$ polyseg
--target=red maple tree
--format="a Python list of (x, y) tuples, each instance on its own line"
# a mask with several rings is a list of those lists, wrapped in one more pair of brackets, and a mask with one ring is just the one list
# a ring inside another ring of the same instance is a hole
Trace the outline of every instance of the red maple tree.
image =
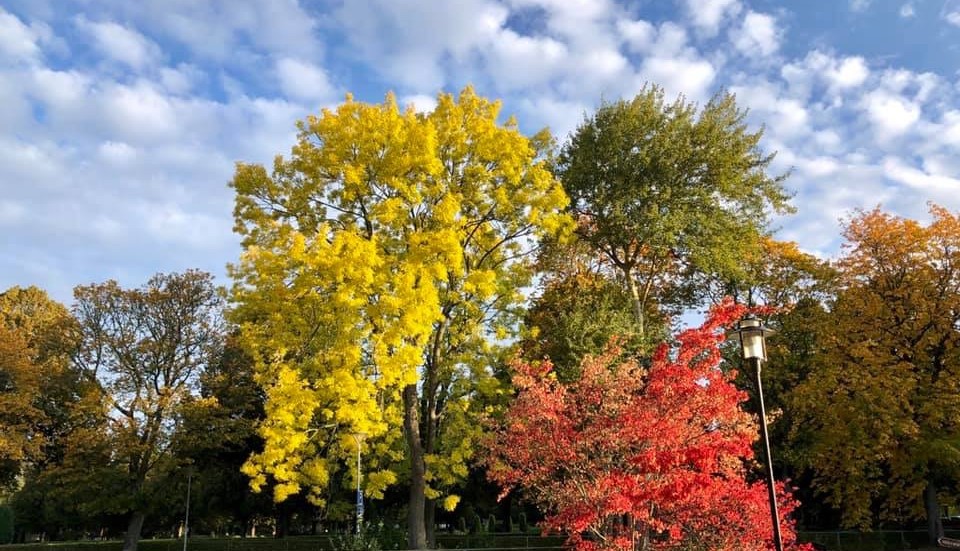
[[(624, 360), (615, 344), (601, 355), (583, 360), (581, 377), (567, 385), (557, 382), (550, 363), (515, 361), (513, 381), (519, 393), (488, 442), (487, 475), (503, 488), (503, 496), (518, 487), (545, 512), (544, 529), (569, 534), (569, 542), (579, 551), (606, 549), (697, 549), (746, 551), (772, 548), (772, 531), (765, 483), (747, 481), (758, 430), (753, 418), (740, 407), (747, 395), (732, 385), (733, 373), (720, 371), (719, 343), (725, 338), (722, 329), (744, 313), (743, 308), (728, 302), (713, 309), (703, 326), (679, 334), (676, 348), (661, 344), (646, 370), (633, 360)], [(787, 518), (796, 505), (781, 483), (779, 489), (781, 518)], [(792, 522), (781, 521), (783, 537), (791, 550), (808, 548), (797, 544)]]

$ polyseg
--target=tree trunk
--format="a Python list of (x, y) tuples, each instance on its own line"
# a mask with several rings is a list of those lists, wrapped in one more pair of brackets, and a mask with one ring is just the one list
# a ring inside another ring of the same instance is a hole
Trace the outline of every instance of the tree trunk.
[(637, 283), (632, 274), (629, 270), (624, 270), (623, 274), (627, 281), (631, 295), (635, 317), (638, 325), (638, 330), (641, 337), (645, 337), (645, 320), (643, 300)]
[(131, 515), (123, 542), (122, 551), (136, 551), (142, 528), (145, 518), (145, 514), (135, 510)]
[(937, 540), (943, 536), (943, 530), (937, 494), (937, 489), (935, 485), (932, 481), (928, 480), (923, 495), (925, 508), (927, 519), (927, 525), (929, 541), (931, 545), (937, 545)]
[(431, 549), (436, 549), (436, 500), (432, 499), (425, 499), (425, 508), (424, 519), (427, 543)]
[(408, 506), (408, 538), (407, 545), (408, 549), (427, 549), (427, 543), (425, 527), (425, 487), (426, 489), (424, 454), (421, 440), (419, 422), (419, 400), (416, 385), (409, 385), (404, 388), (403, 394), (404, 404), (404, 430), (410, 452), (411, 470), (411, 479)]

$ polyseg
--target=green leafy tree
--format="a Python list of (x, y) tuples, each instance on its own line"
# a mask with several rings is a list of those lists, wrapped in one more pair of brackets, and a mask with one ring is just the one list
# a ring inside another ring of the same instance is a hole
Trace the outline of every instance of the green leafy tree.
[(249, 486), (249, 480), (241, 471), (241, 467), (251, 454), (262, 450), (262, 441), (256, 433), (256, 425), (263, 417), (264, 396), (261, 388), (255, 383), (252, 360), (240, 347), (237, 335), (227, 337), (221, 357), (200, 375), (200, 394), (190, 398), (184, 405), (180, 425), (173, 439), (173, 453), (181, 464), (192, 470), (195, 483), (193, 487), (194, 504), (191, 510), (192, 524), (201, 525), (212, 531), (222, 533), (229, 530), (236, 522), (242, 534), (248, 533), (255, 516), (273, 513), (272, 503), (267, 496), (253, 493)]
[(559, 155), (559, 175), (572, 202), (571, 209), (578, 218), (578, 235), (610, 264), (614, 279), (628, 291), (640, 334), (645, 334), (651, 315), (659, 316), (694, 303), (699, 297), (698, 273), (742, 281), (742, 257), (758, 247), (766, 231), (769, 212), (788, 212), (788, 196), (782, 185), (786, 176), (771, 176), (766, 172), (773, 157), (760, 151), (761, 131), (750, 132), (732, 94), (717, 95), (701, 109), (681, 98), (668, 104), (660, 87), (649, 86), (633, 99), (606, 103), (580, 126)]
[(600, 353), (615, 336), (626, 352), (639, 356), (649, 349), (654, 337), (662, 335), (666, 324), (662, 317), (657, 320), (658, 332), (652, 329), (653, 324), (648, 322), (648, 329), (644, 335), (640, 333), (630, 297), (626, 289), (611, 277), (603, 258), (595, 254), (589, 245), (581, 241), (562, 244), (548, 243), (541, 249), (538, 266), (543, 274), (539, 294), (535, 296), (524, 320), (527, 332), (522, 342), (522, 356), (534, 360), (549, 358), (560, 381), (568, 382), (578, 378), (581, 362), (587, 355)]
[(540, 236), (564, 232), (569, 219), (560, 212), (567, 200), (562, 188), (546, 168), (543, 155), (551, 141), (545, 132), (527, 139), (512, 119), (499, 123), (499, 106), (466, 88), (457, 97), (441, 93), (436, 109), (426, 115), (399, 108), (392, 96), (377, 106), (349, 100), (299, 124), (299, 139), (289, 159), (277, 157), (271, 175), (259, 165), (239, 164), (234, 179), (236, 228), (243, 238), (244, 253), (232, 268), (234, 314), (266, 395), (266, 418), (260, 428), (265, 450), (252, 456), (245, 469), (257, 488), (272, 480), (277, 501), (304, 490), (322, 504), (338, 464), (355, 461), (359, 434), (363, 434), (364, 490), (375, 498), (398, 479), (401, 460), (409, 471), (408, 547), (425, 548), (431, 538), (437, 499), (451, 509), (458, 499), (452, 490), (465, 476), (481, 426), (474, 420), (484, 401), (477, 399), (501, 392), (491, 369), (500, 354), (498, 345), (515, 330), (523, 288), (532, 278), (531, 250)]

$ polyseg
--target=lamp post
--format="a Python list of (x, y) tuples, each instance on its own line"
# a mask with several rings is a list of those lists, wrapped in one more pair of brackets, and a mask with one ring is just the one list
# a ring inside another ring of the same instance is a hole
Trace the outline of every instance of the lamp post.
[(192, 461), (189, 461), (187, 469), (188, 473), (188, 484), (186, 496), (186, 500), (184, 524), (183, 545), (183, 551), (187, 551), (187, 545), (189, 530), (189, 518), (191, 495), (191, 491), (193, 467)]
[(363, 495), (361, 489), (361, 452), (362, 444), (366, 436), (366, 433), (354, 433), (353, 436), (356, 441), (357, 445), (356, 482), (357, 480), (356, 493), (356, 533), (360, 535), (364, 514), (364, 506)]
[(774, 543), (776, 551), (783, 550), (775, 488), (775, 481), (773, 472), (771, 451), (766, 421), (766, 417), (761, 378), (762, 362), (766, 360), (765, 335), (774, 333), (773, 330), (763, 325), (760, 320), (752, 317), (739, 321), (737, 327), (731, 334), (737, 335), (741, 346), (741, 351), (744, 359), (753, 364), (760, 411), (760, 426), (764, 449), (766, 464), (769, 502), (772, 522)]

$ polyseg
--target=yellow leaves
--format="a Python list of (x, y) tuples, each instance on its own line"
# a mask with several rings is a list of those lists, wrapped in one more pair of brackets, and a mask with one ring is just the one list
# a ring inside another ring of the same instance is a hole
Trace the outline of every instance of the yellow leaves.
[(396, 483), (397, 479), (396, 473), (390, 470), (379, 470), (365, 474), (365, 494), (374, 499), (382, 499), (385, 490), (390, 486)]
[(460, 496), (456, 495), (448, 495), (441, 501), (441, 505), (444, 510), (451, 512), (455, 510), (460, 501)]
[(329, 481), (329, 472), (327, 462), (322, 458), (318, 457), (314, 457), (304, 462), (302, 469), (302, 474), (305, 481), (314, 487), (325, 487)]
[[(508, 319), (488, 328), (482, 324), (501, 310), (506, 317), (521, 296), (516, 290), (529, 282), (532, 237), (564, 232), (573, 225), (561, 209), (568, 203), (561, 186), (538, 160), (544, 139), (534, 144), (518, 131), (516, 121), (498, 122), (500, 106), (466, 88), (457, 96), (440, 94), (435, 111), (425, 115), (399, 109), (392, 94), (380, 105), (348, 101), (300, 123), (298, 139), (288, 160), (278, 158), (270, 175), (260, 166), (239, 164), (232, 184), (237, 192), (235, 214), (237, 231), (244, 235), (244, 251), (237, 265), (231, 266), (233, 318), (242, 325), (242, 342), (255, 361), (258, 381), (267, 391), (266, 419), (259, 428), (265, 451), (250, 458), (244, 470), (258, 484), (275, 481), (277, 500), (305, 488), (318, 499), (338, 462), (349, 462), (357, 449), (345, 434), (367, 433), (363, 456), (367, 494), (378, 497), (397, 478), (390, 465), (402, 458), (400, 392), (405, 386), (453, 376), (458, 365), (480, 364), (490, 348), (484, 337), (493, 329), (510, 327)], [(442, 452), (432, 459), (429, 468), (438, 492), (464, 478), (478, 427), (469, 399), (451, 399), (451, 415), (444, 415)], [(470, 396), (469, 385), (494, 386), (484, 374), (484, 382), (465, 380), (459, 393)], [(424, 359), (429, 352), (439, 354), (429, 368), (442, 371), (425, 374)], [(441, 339), (432, 340), (442, 328), (451, 328)]]
[(463, 286), (465, 292), (475, 294), (479, 299), (484, 299), (490, 297), (496, 292), (497, 278), (497, 274), (492, 270), (475, 270), (468, 275)]

